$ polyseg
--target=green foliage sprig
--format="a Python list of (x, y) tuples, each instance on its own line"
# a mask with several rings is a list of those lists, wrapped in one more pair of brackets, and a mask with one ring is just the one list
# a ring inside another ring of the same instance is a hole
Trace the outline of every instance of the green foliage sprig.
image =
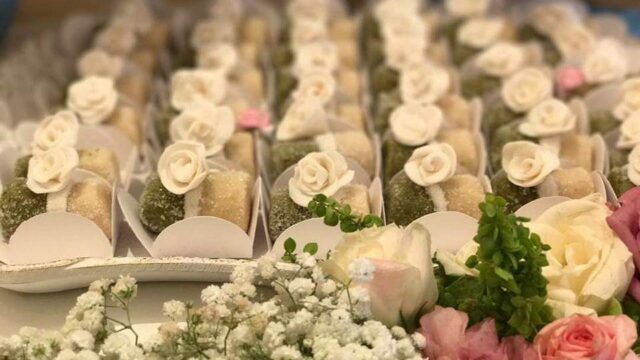
[[(284, 247), (285, 253), (281, 259), (283, 262), (292, 263), (296, 263), (297, 257), (295, 251), (297, 247), (296, 241), (292, 238), (288, 238), (284, 243)], [(312, 256), (316, 254), (318, 250), (318, 243), (307, 243), (303, 248), (303, 252), (308, 254)]]
[(350, 233), (367, 228), (375, 227), (384, 225), (380, 217), (371, 214), (365, 215), (354, 215), (349, 204), (342, 206), (335, 200), (321, 194), (314, 197), (308, 204), (309, 211), (315, 216), (324, 218), (324, 224), (331, 226), (335, 226), (339, 225), (341, 230), (346, 233)]

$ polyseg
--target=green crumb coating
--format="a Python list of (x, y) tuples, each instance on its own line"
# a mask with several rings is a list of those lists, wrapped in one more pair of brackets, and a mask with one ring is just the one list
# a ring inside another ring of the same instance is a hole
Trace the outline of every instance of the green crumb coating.
[(384, 192), (384, 199), (385, 211), (387, 223), (394, 223), (400, 226), (407, 226), (413, 221), (425, 215), (435, 212), (435, 206), (429, 195), (427, 188), (416, 184), (410, 180), (406, 173), (400, 173), (391, 180), (386, 186)]
[(530, 187), (528, 188), (520, 187), (511, 183), (504, 171), (499, 171), (491, 180), (492, 189), (495, 194), (504, 198), (507, 202), (506, 209), (509, 213), (517, 210), (524, 205), (540, 197), (536, 187)]
[(499, 78), (483, 74), (480, 74), (467, 77), (462, 80), (461, 85), (462, 93), (464, 97), (469, 99), (474, 97), (483, 96), (487, 94), (500, 89), (501, 83)]
[(468, 46), (462, 45), (457, 45), (453, 47), (452, 55), (452, 59), (455, 65), (460, 66), (464, 64), (475, 55), (478, 54), (478, 50)]
[(278, 69), (289, 66), (293, 61), (294, 57), (293, 53), (288, 45), (278, 45), (273, 51), (271, 59), (272, 64), (274, 69), (278, 70)]
[(14, 166), (14, 177), (19, 178), (19, 177), (26, 178), (28, 173), (29, 162), (32, 156), (31, 155), (27, 155), (22, 157), (17, 160)]
[(508, 107), (504, 102), (501, 101), (487, 108), (483, 115), (483, 121), (485, 128), (486, 133), (488, 134), (491, 139), (495, 131), (504, 125), (517, 119), (522, 116), (515, 112)]
[(385, 65), (381, 64), (375, 68), (372, 78), (371, 84), (372, 92), (375, 96), (380, 93), (390, 91), (395, 89), (398, 87), (399, 79), (399, 73), (395, 70)]
[(2, 227), (2, 235), (7, 241), (12, 236), (21, 223), (35, 216), (46, 212), (47, 198), (47, 194), (37, 194), (33, 192), (27, 187), (25, 178), (15, 178), (4, 190), (0, 199), (0, 223)]
[(597, 111), (589, 114), (590, 129), (591, 133), (599, 133), (604, 135), (617, 128), (620, 123), (610, 111)]
[(271, 207), (268, 219), (268, 228), (270, 236), (273, 242), (286, 229), (293, 225), (308, 219), (312, 218), (312, 214), (307, 208), (300, 206), (291, 200), (287, 188), (274, 191), (271, 196)]
[(369, 40), (377, 40), (381, 39), (379, 25), (372, 12), (370, 9), (367, 9), (363, 15), (361, 25), (359, 36), (360, 47), (361, 53), (366, 54), (368, 50)]
[(522, 134), (518, 129), (520, 122), (512, 122), (501, 127), (497, 130), (491, 140), (490, 150), (491, 164), (493, 171), (497, 173), (501, 167), (502, 150), (505, 145), (510, 142), (526, 140), (532, 140), (532, 139)]
[(548, 39), (544, 39), (546, 40), (541, 41), (543, 52), (543, 59), (545, 63), (549, 65), (554, 66), (558, 65), (562, 60), (562, 55), (556, 46)]
[(388, 123), (390, 115), (396, 108), (402, 104), (401, 96), (398, 90), (378, 94), (377, 99), (375, 103), (374, 118), (374, 126), (375, 130), (381, 134), (385, 132), (388, 127)]
[(612, 168), (621, 167), (627, 164), (628, 162), (628, 157), (630, 153), (630, 150), (624, 149), (612, 148), (609, 150), (610, 166)]
[(291, 94), (295, 89), (298, 83), (298, 81), (294, 75), (288, 69), (284, 69), (276, 72), (276, 84), (275, 105), (278, 114), (283, 115), (285, 111), (285, 103)]
[(530, 24), (525, 24), (519, 28), (518, 33), (518, 39), (524, 42), (529, 41), (543, 41), (547, 39), (545, 35), (540, 33)]
[(161, 180), (157, 177), (153, 177), (147, 183), (140, 199), (140, 219), (144, 227), (148, 230), (156, 234), (162, 232), (164, 229), (178, 221), (184, 219), (184, 196), (171, 193), (162, 185)]
[(164, 146), (170, 141), (170, 127), (172, 120), (180, 113), (172, 107), (169, 107), (159, 116), (155, 123), (156, 134), (161, 145)]
[(562, 55), (557, 48), (550, 39), (549, 37), (541, 33), (530, 24), (525, 24), (519, 29), (518, 34), (519, 40), (525, 42), (534, 41), (538, 43), (542, 46), (543, 54), (543, 61), (547, 64), (556, 66), (562, 59)]
[(375, 39), (367, 39), (366, 54), (366, 60), (367, 70), (372, 74), (379, 65), (383, 64), (385, 57), (383, 45), (381, 40)]
[(271, 167), (271, 176), (273, 181), (288, 168), (296, 163), (309, 153), (319, 151), (319, 148), (315, 141), (311, 140), (300, 140), (296, 141), (281, 141), (273, 143), (271, 150), (271, 159), (270, 163)]
[(627, 171), (627, 166), (623, 166), (621, 167), (615, 167), (611, 169), (607, 177), (616, 195), (619, 197), (627, 191), (636, 186), (630, 181)]
[(402, 170), (406, 162), (411, 156), (416, 147), (408, 146), (399, 143), (389, 136), (384, 142), (382, 150), (383, 151), (384, 167), (384, 180), (387, 184), (393, 177), (393, 176)]
[(457, 19), (444, 23), (439, 29), (440, 35), (445, 37), (451, 47), (454, 47), (457, 42), (457, 33), (459, 28), (463, 23), (464, 19)]

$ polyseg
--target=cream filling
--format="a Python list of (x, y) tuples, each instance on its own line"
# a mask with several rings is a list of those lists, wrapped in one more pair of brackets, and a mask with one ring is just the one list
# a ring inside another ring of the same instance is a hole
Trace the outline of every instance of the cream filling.
[(434, 204), (436, 212), (447, 211), (448, 206), (448, 202), (446, 198), (446, 194), (439, 185), (435, 184), (434, 185), (428, 186), (427, 190)]
[(73, 185), (70, 185), (57, 192), (47, 194), (46, 208), (47, 212), (66, 212), (67, 210), (68, 197), (70, 193), (71, 189)]
[(198, 216), (200, 211), (200, 200), (202, 196), (202, 184), (194, 189), (187, 192), (184, 196), (184, 218)]

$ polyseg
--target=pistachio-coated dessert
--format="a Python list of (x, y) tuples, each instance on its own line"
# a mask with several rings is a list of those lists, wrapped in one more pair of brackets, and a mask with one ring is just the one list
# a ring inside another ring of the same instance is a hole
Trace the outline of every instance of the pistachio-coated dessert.
[(164, 111), (160, 114), (155, 122), (155, 131), (161, 146), (165, 146), (169, 143), (170, 139), (170, 126), (172, 121), (179, 113), (175, 108), (169, 107)]
[(16, 162), (14, 166), (14, 177), (18, 178), (21, 177), (26, 178), (28, 174), (28, 172), (29, 162), (32, 156), (33, 155), (25, 155), (27, 156), (20, 157)]
[(512, 213), (524, 205), (540, 197), (536, 187), (529, 187), (527, 188), (518, 186), (510, 182), (505, 171), (500, 171), (491, 179), (492, 190), (496, 194), (502, 197), (507, 201), (506, 210)]
[(16, 178), (5, 188), (0, 199), (0, 223), (2, 226), (2, 234), (4, 238), (8, 240), (13, 234), (21, 223), (35, 216), (46, 212), (47, 198), (47, 194), (37, 194), (33, 192), (27, 187), (25, 178)]
[(383, 150), (382, 148), (384, 163), (384, 174), (383, 179), (386, 184), (399, 172), (403, 169), (404, 165), (411, 156), (416, 147), (400, 144), (391, 137), (387, 137), (383, 143)]
[(377, 96), (377, 94), (393, 90), (397, 88), (399, 83), (399, 72), (385, 65), (382, 64), (377, 66), (373, 72), (371, 82), (371, 88), (373, 96)]
[(610, 165), (611, 169), (618, 167), (622, 167), (628, 163), (628, 157), (630, 153), (630, 150), (626, 149), (611, 148), (609, 151)]
[(607, 111), (596, 111), (589, 114), (590, 129), (591, 133), (597, 133), (606, 134), (615, 129), (621, 124), (614, 116), (611, 112)]
[(318, 144), (312, 140), (299, 140), (297, 141), (279, 141), (274, 143), (271, 148), (270, 170), (271, 174), (271, 180), (273, 181), (288, 168), (293, 165), (294, 165), (307, 154), (320, 150)]
[(269, 234), (272, 240), (274, 240), (285, 230), (294, 224), (301, 222), (308, 219), (312, 218), (311, 212), (307, 209), (300, 206), (290, 199), (288, 189), (284, 188), (273, 192), (271, 196), (271, 208), (268, 219)]
[(500, 102), (488, 107), (483, 115), (483, 123), (485, 127), (486, 134), (491, 138), (496, 130), (504, 125), (509, 123), (523, 116), (515, 112), (510, 109), (507, 105), (500, 101)]
[(277, 118), (281, 119), (286, 111), (286, 107), (285, 104), (288, 99), (290, 95), (295, 89), (298, 83), (298, 81), (295, 77), (290, 71), (286, 70), (281, 70), (276, 72), (276, 92), (274, 102), (274, 104), (278, 114), (281, 115)]
[(520, 122), (513, 122), (506, 124), (499, 128), (491, 139), (490, 151), (491, 165), (494, 172), (498, 172), (501, 167), (502, 153), (503, 146), (511, 142), (525, 140), (532, 140), (532, 139), (522, 134), (518, 129)]
[(611, 169), (607, 177), (609, 182), (615, 193), (618, 197), (635, 186), (629, 179), (626, 165), (621, 167), (616, 167)]
[(376, 132), (383, 133), (388, 127), (389, 118), (394, 109), (402, 104), (401, 97), (399, 91), (395, 90), (389, 92), (385, 92), (378, 94), (376, 100), (377, 100), (374, 104), (374, 125)]
[(479, 74), (481, 75), (473, 75), (462, 79), (461, 83), (461, 87), (463, 96), (467, 98), (480, 97), (496, 91), (500, 89), (501, 83), (500, 79), (489, 75)]
[(394, 223), (400, 226), (406, 226), (416, 219), (428, 214), (435, 212), (435, 206), (427, 188), (416, 184), (410, 180), (406, 173), (402, 172), (397, 174), (386, 186), (384, 190), (384, 196), (385, 212), (387, 223)]
[(164, 187), (158, 177), (153, 177), (148, 180), (140, 200), (139, 216), (144, 227), (148, 230), (154, 233), (159, 233), (172, 224), (183, 219), (185, 215), (184, 207), (185, 195), (177, 195), (170, 192)]
[(452, 52), (452, 59), (455, 65), (459, 67), (463, 65), (475, 55), (478, 53), (478, 50), (468, 46), (458, 44), (453, 47)]

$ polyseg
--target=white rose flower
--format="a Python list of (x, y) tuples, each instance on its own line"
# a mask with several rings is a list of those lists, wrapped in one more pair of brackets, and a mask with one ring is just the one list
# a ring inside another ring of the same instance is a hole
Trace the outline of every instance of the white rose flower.
[(564, 134), (572, 131), (576, 127), (577, 117), (565, 103), (556, 99), (547, 99), (537, 105), (528, 113), (526, 121), (520, 124), (519, 131), (526, 136), (539, 138)]
[(570, 5), (558, 2), (538, 5), (533, 8), (531, 12), (531, 23), (538, 32), (549, 35), (553, 33), (560, 25), (573, 22), (578, 22), (579, 18), (577, 13)]
[(122, 73), (124, 66), (124, 61), (122, 57), (112, 55), (105, 51), (100, 49), (93, 49), (84, 53), (77, 63), (77, 70), (81, 77), (96, 76), (109, 77), (107, 78), (117, 79)]
[(433, 65), (424, 64), (406, 68), (400, 73), (400, 89), (401, 97), (404, 103), (411, 104), (426, 105), (435, 103), (443, 96), (447, 93), (451, 84), (450, 74), (445, 69)]
[(31, 191), (38, 194), (52, 193), (62, 190), (70, 183), (73, 170), (79, 165), (79, 157), (76, 150), (70, 147), (64, 147), (62, 148), (54, 148), (45, 152), (34, 154), (29, 161), (28, 172), (26, 184)]
[(505, 172), (510, 182), (521, 187), (533, 187), (542, 183), (549, 174), (560, 167), (560, 162), (557, 155), (543, 146), (527, 141), (517, 141), (506, 144), (502, 150), (502, 168)]
[(636, 186), (640, 185), (640, 146), (635, 146), (628, 156), (627, 175), (630, 181)]
[(526, 112), (544, 100), (551, 97), (553, 89), (553, 85), (551, 79), (541, 70), (534, 68), (526, 68), (519, 71), (507, 79), (504, 83), (501, 90), (501, 97), (505, 104), (512, 110), (519, 113)]
[(404, 169), (408, 177), (415, 183), (421, 186), (429, 186), (443, 182), (449, 179), (455, 174), (457, 165), (457, 157), (454, 149), (449, 145), (445, 143), (435, 143), (418, 148), (414, 150), (411, 156), (404, 165)]
[(622, 93), (623, 91), (622, 101), (617, 105), (613, 111), (613, 113), (617, 119), (621, 120), (625, 120), (633, 113), (640, 110), (640, 77), (635, 77), (625, 81), (622, 86)]
[(103, 77), (91, 76), (75, 82), (69, 87), (67, 99), (67, 107), (78, 115), (80, 119), (84, 124), (91, 125), (96, 125), (105, 121), (115, 110), (118, 100), (118, 93), (115, 88), (113, 79)]
[(477, 269), (473, 269), (466, 266), (466, 262), (471, 256), (476, 255), (479, 245), (474, 241), (469, 241), (458, 250), (455, 254), (442, 250), (438, 250), (435, 255), (436, 259), (443, 265), (446, 275), (461, 276), (478, 276), (479, 272)]
[(460, 27), (457, 33), (458, 42), (464, 45), (477, 49), (483, 49), (493, 44), (498, 41), (505, 28), (505, 20), (498, 18), (478, 18), (468, 20)]
[(488, 48), (478, 55), (475, 60), (475, 65), (481, 70), (487, 74), (497, 77), (503, 77), (508, 76), (519, 70), (525, 65), (526, 59), (525, 50), (520, 46), (515, 44), (504, 42), (498, 42)]
[(368, 290), (371, 301), (371, 310), (374, 319), (378, 320), (389, 326), (399, 325), (402, 319), (412, 319), (423, 309), (429, 308), (434, 305), (438, 297), (437, 283), (434, 276), (430, 248), (431, 244), (429, 232), (421, 224), (413, 224), (404, 230), (393, 224), (382, 227), (368, 229), (344, 235), (344, 239), (333, 249), (330, 259), (324, 262), (323, 269), (331, 276), (346, 284), (349, 280), (349, 266), (357, 259), (366, 258), (376, 267), (371, 281), (361, 286)]
[(173, 142), (185, 140), (201, 143), (205, 148), (205, 156), (212, 156), (218, 153), (223, 149), (225, 144), (233, 134), (235, 130), (235, 121), (233, 112), (228, 106), (217, 106), (205, 101), (196, 101), (179, 115), (172, 120), (170, 127), (170, 135)]
[(336, 89), (336, 80), (331, 74), (322, 72), (307, 73), (301, 80), (300, 78), (296, 89), (292, 95), (294, 100), (303, 99), (315, 99), (325, 106), (334, 96)]
[(203, 69), (214, 71), (219, 71), (223, 74), (227, 74), (232, 71), (239, 61), (237, 50), (231, 45), (227, 43), (217, 43), (202, 48), (198, 50), (197, 59), (197, 67)]
[(354, 175), (354, 170), (349, 170), (346, 159), (342, 155), (335, 151), (329, 151), (325, 152), (313, 152), (307, 155), (298, 162), (294, 170), (294, 175), (289, 181), (289, 196), (295, 203), (305, 208), (315, 195), (322, 194), (328, 197), (332, 196), (339, 190), (353, 181)]
[(616, 146), (621, 149), (630, 149), (634, 147), (640, 143), (640, 111), (637, 111), (630, 115), (628, 119), (624, 121), (620, 127), (620, 133), (618, 141)]
[(313, 20), (304, 19), (300, 19), (292, 23), (291, 36), (291, 40), (292, 48), (295, 49), (304, 44), (320, 41), (328, 40), (328, 31), (325, 23)]
[(625, 48), (617, 40), (611, 39), (604, 39), (599, 41), (594, 50), (588, 54), (582, 67), (586, 81), (591, 84), (597, 84), (619, 80), (623, 79), (626, 75), (629, 67), (627, 55)]
[(419, 64), (426, 62), (426, 53), (427, 43), (425, 39), (426, 38), (404, 37), (384, 42), (384, 48), (386, 64), (396, 70), (403, 72), (404, 69), (408, 69), (418, 65)]
[(454, 16), (461, 17), (466, 17), (479, 16), (485, 14), (488, 10), (490, 4), (490, 0), (445, 0), (445, 7), (448, 13)]
[(298, 77), (302, 77), (307, 74), (319, 72), (320, 73), (327, 73), (329, 74), (336, 70), (338, 66), (338, 51), (336, 46), (334, 43), (327, 41), (321, 41), (302, 45), (297, 48), (295, 56), (295, 60), (293, 66), (293, 71)]
[(95, 40), (95, 46), (108, 52), (117, 55), (127, 55), (136, 47), (136, 35), (133, 29), (129, 26), (121, 22), (115, 22), (110, 24), (103, 30), (98, 33)]
[(322, 0), (295, 0), (288, 3), (286, 7), (286, 12), (288, 16), (296, 21), (304, 20), (317, 22), (320, 23), (325, 23), (329, 16), (329, 6), (327, 2)]
[(550, 208), (534, 221), (525, 224), (534, 233), (538, 234), (542, 242), (551, 246), (551, 250), (546, 253), (549, 265), (543, 268), (543, 274), (549, 282), (547, 301), (554, 311), (555, 317), (564, 317), (576, 314), (585, 314), (594, 315), (605, 310), (612, 298), (623, 299), (634, 272), (632, 256), (625, 245), (615, 234), (607, 224), (606, 219), (611, 213), (600, 193), (582, 199), (566, 201)]
[(552, 33), (552, 39), (557, 48), (559, 49), (565, 59), (570, 59), (588, 52), (595, 45), (595, 37), (591, 31), (579, 22), (560, 23)]
[(382, 38), (386, 41), (394, 41), (398, 39), (405, 38), (423, 39), (426, 43), (427, 33), (427, 28), (421, 17), (414, 13), (408, 13), (402, 12), (391, 16), (381, 23), (381, 28)]
[(432, 140), (436, 137), (443, 122), (444, 118), (443, 114), (439, 107), (432, 105), (423, 106), (415, 104), (405, 104), (396, 108), (391, 114), (389, 120), (389, 124), (393, 138), (398, 142), (404, 145), (411, 146), (415, 146), (422, 145)]
[(215, 19), (198, 22), (195, 26), (190, 40), (192, 47), (198, 51), (212, 45), (219, 43), (235, 43), (235, 28), (232, 22), (217, 18)]
[(70, 111), (60, 111), (53, 115), (46, 117), (38, 126), (34, 133), (32, 145), (32, 152), (35, 153), (45, 152), (53, 148), (64, 147), (74, 147), (78, 139), (79, 125), (78, 119), (74, 113)]
[(298, 139), (326, 133), (329, 129), (326, 113), (321, 103), (313, 98), (296, 100), (290, 104), (282, 120), (278, 126), (276, 132), (276, 140), (285, 141)]
[(200, 100), (208, 101), (213, 104), (217, 104), (222, 101), (226, 93), (227, 82), (223, 75), (218, 72), (206, 70), (180, 70), (173, 74), (171, 81), (171, 105), (178, 110), (183, 110), (190, 106), (193, 102)]
[(165, 149), (158, 162), (158, 173), (163, 186), (169, 191), (174, 194), (181, 195), (198, 187), (205, 178), (208, 172), (208, 166), (205, 157), (205, 147), (199, 143), (188, 141), (180, 141), (169, 146)]

